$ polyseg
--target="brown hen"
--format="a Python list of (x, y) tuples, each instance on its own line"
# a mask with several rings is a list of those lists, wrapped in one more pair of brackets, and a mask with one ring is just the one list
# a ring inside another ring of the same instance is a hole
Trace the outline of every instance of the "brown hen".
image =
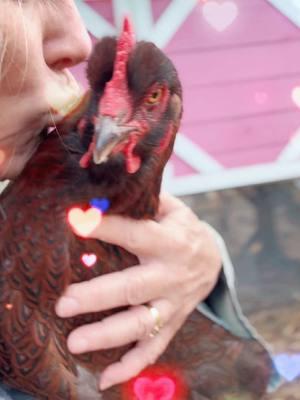
[[(125, 395), (121, 387), (115, 387), (100, 394), (97, 383), (102, 370), (108, 365), (117, 360), (128, 350), (129, 346), (79, 355), (71, 355), (66, 346), (66, 339), (69, 333), (78, 326), (100, 320), (118, 310), (81, 316), (64, 320), (57, 317), (54, 310), (55, 303), (68, 285), (138, 264), (137, 258), (122, 248), (95, 240), (85, 240), (74, 235), (67, 224), (67, 212), (74, 206), (88, 209), (91, 198), (104, 198), (110, 201), (109, 214), (118, 214), (137, 219), (154, 218), (156, 213), (163, 169), (171, 153), (182, 112), (182, 90), (176, 71), (170, 60), (153, 44), (145, 42), (135, 43), (127, 21), (120, 39), (105, 38), (96, 45), (88, 65), (88, 76), (91, 88), (84, 108), (75, 116), (70, 117), (60, 129), (59, 135), (44, 135), (41, 145), (17, 180), (8, 187), (1, 197), (2, 219), (0, 227), (0, 376), (3, 381), (40, 399), (63, 400), (121, 399)], [(173, 393), (170, 399), (259, 399), (265, 391), (272, 369), (272, 363), (265, 349), (256, 341), (236, 337), (195, 310), (190, 316), (156, 364), (172, 366), (186, 390)], [(98, 257), (94, 268), (84, 268), (80, 260), (82, 253), (95, 253)], [(127, 398), (143, 400), (138, 394), (128, 391)], [(160, 398), (150, 394), (149, 399)]]

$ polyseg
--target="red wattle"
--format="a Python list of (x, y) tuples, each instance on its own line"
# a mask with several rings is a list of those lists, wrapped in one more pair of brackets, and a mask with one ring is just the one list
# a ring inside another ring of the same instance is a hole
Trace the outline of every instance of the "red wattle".
[(141, 165), (141, 160), (139, 156), (133, 154), (134, 149), (137, 143), (137, 138), (136, 136), (132, 136), (130, 141), (123, 151), (126, 161), (126, 169), (128, 173), (132, 174), (136, 173), (139, 169)]
[(136, 173), (139, 169), (141, 164), (141, 160), (139, 156), (136, 156), (132, 155), (132, 157), (126, 159), (126, 168), (128, 173), (132, 174)]
[(84, 168), (88, 168), (89, 163), (90, 159), (91, 158), (89, 153), (87, 151), (81, 158), (79, 162), (80, 167), (86, 169)]
[(95, 146), (94, 142), (92, 141), (89, 146), (88, 150), (81, 158), (79, 162), (79, 164), (81, 168), (88, 168), (90, 160), (91, 160), (93, 151)]

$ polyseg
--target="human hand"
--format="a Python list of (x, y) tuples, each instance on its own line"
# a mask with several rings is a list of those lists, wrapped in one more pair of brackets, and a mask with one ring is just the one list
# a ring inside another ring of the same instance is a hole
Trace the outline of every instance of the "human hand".
[[(117, 347), (136, 341), (136, 346), (126, 353), (120, 361), (107, 367), (100, 376), (100, 389), (103, 390), (113, 385), (127, 381), (157, 359), (164, 351), (173, 337), (197, 304), (206, 298), (215, 285), (221, 266), (221, 258), (214, 238), (210, 228), (206, 223), (199, 221), (195, 214), (180, 201), (169, 195), (163, 194), (160, 199), (160, 208), (156, 220), (138, 221), (116, 216), (105, 216), (99, 225), (90, 236), (123, 247), (138, 257), (140, 264), (124, 270), (95, 278), (90, 281), (74, 284), (68, 287), (63, 297), (58, 301), (56, 309), (58, 316), (69, 317), (80, 314), (107, 310), (122, 306), (129, 306), (128, 310), (117, 313), (99, 322), (77, 328), (68, 337), (68, 349), (75, 354)], [(158, 310), (163, 326), (155, 337), (149, 337), (154, 327), (153, 316), (144, 304), (150, 304)]]

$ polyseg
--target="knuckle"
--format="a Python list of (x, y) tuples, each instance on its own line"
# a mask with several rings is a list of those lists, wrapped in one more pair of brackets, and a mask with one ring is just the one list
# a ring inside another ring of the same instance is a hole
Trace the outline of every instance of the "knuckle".
[(194, 213), (189, 207), (185, 206), (186, 207), (182, 208), (180, 218), (182, 225), (186, 226), (187, 227), (191, 226), (195, 224), (195, 221), (198, 221), (198, 219), (196, 215)]
[(189, 258), (193, 258), (192, 259), (196, 258), (200, 251), (201, 245), (201, 244), (197, 238), (190, 239), (192, 240), (187, 241), (186, 246), (186, 251), (189, 256)]
[[(145, 353), (143, 359), (144, 357), (144, 364), (147, 365), (153, 365), (156, 361), (160, 355), (160, 353), (162, 352), (158, 351), (157, 345), (155, 348), (150, 350)], [(152, 339), (150, 340), (156, 340), (154, 339), (156, 338)]]
[(125, 241), (126, 247), (134, 252), (138, 252), (142, 247), (143, 240), (142, 235), (139, 235), (135, 229), (129, 229), (126, 233)]
[(145, 284), (143, 275), (141, 274), (135, 274), (137, 275), (131, 277), (127, 279), (127, 282), (125, 288), (125, 296), (126, 300), (129, 305), (138, 305), (142, 303), (143, 303), (143, 296)]
[(137, 326), (136, 330), (137, 332), (137, 337), (139, 338), (143, 338), (149, 335), (149, 328), (147, 322), (142, 316), (140, 313), (137, 317)]
[(188, 243), (186, 239), (186, 237), (183, 231), (184, 230), (178, 230), (174, 235), (174, 231), (170, 236), (172, 241), (172, 247), (176, 248), (178, 252), (179, 251), (182, 252), (186, 251), (186, 247)]
[(171, 337), (167, 337), (164, 335), (159, 335), (155, 338), (157, 338), (155, 350), (154, 348), (152, 356), (154, 360), (154, 363), (161, 355), (166, 349), (171, 339)]
[(146, 356), (146, 361), (147, 365), (153, 365), (156, 361), (159, 356), (155, 350), (152, 350), (148, 352)]

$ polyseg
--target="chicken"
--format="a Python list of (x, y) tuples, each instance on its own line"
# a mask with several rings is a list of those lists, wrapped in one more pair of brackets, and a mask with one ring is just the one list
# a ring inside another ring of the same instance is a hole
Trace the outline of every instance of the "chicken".
[[(120, 310), (92, 314), (66, 319), (57, 318), (54, 309), (55, 303), (69, 284), (91, 279), (97, 276), (129, 267), (138, 263), (137, 258), (122, 248), (96, 240), (80, 238), (74, 235), (67, 222), (68, 211), (76, 206), (88, 211), (91, 198), (107, 198), (111, 204), (107, 214), (118, 214), (137, 219), (153, 218), (157, 212), (162, 173), (171, 152), (182, 114), (182, 92), (177, 73), (171, 61), (153, 43), (143, 42), (135, 43), (130, 25), (127, 19), (119, 39), (107, 37), (96, 44), (88, 64), (87, 73), (90, 89), (81, 108), (67, 119), (56, 134), (44, 135), (38, 150), (19, 177), (1, 195), (2, 221), (0, 228), (0, 377), (3, 381), (40, 399), (63, 400), (108, 400), (121, 399), (124, 394), (122, 386), (111, 388), (100, 394), (97, 388), (98, 376), (106, 366), (120, 358), (131, 346), (74, 356), (67, 350), (66, 337), (76, 327), (99, 320)], [(154, 367), (168, 366), (185, 387), (164, 398), (177, 399), (224, 399), (231, 395), (237, 398), (259, 399), (264, 392), (272, 370), (272, 363), (265, 349), (253, 339), (239, 339), (195, 310), (190, 316)], [(97, 254), (97, 260), (92, 268), (85, 268), (81, 261), (82, 254)], [(138, 399), (146, 398), (128, 391), (126, 397)]]

